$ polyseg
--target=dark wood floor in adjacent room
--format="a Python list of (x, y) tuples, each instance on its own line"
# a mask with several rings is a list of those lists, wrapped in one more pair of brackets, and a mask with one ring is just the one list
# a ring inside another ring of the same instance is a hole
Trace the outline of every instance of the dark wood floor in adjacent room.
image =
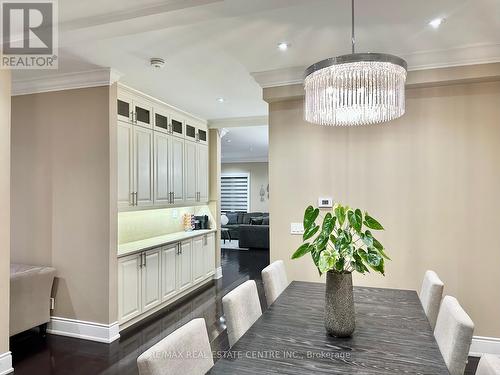
[[(222, 311), (222, 297), (236, 286), (249, 279), (256, 279), (262, 306), (266, 308), (259, 272), (269, 263), (269, 252), (261, 250), (238, 251), (234, 250), (222, 250), (222, 258), (223, 278), (208, 286), (204, 289), (138, 325), (122, 333), (120, 339), (111, 345), (53, 335), (48, 335), (46, 339), (41, 339), (36, 332), (26, 332), (11, 339), (11, 348), (16, 375), (138, 375), (136, 360), (139, 355), (173, 331), (194, 318), (203, 317), (206, 321), (213, 350), (227, 350), (229, 346)], [(477, 366), (477, 358), (471, 358), (465, 375), (473, 375)]]

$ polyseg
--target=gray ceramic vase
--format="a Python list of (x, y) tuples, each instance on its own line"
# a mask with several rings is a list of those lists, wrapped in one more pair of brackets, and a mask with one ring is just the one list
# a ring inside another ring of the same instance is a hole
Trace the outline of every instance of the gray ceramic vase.
[(325, 305), (325, 327), (329, 335), (337, 337), (350, 337), (353, 333), (355, 329), (355, 317), (353, 296), (352, 273), (343, 273), (341, 274), (330, 271), (327, 274), (326, 286)]

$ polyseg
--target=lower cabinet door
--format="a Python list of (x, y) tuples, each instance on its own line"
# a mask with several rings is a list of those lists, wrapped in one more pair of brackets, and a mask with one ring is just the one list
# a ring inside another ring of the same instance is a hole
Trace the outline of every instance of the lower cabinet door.
[(144, 253), (144, 263), (142, 269), (142, 291), (143, 311), (153, 308), (161, 303), (161, 275), (160, 270), (161, 264), (160, 260), (161, 248), (150, 250)]
[(205, 247), (204, 245), (205, 241), (205, 236), (197, 237), (192, 239), (193, 247), (193, 258), (192, 262), (193, 266), (193, 283), (197, 283), (205, 278), (205, 257), (204, 253)]
[(210, 276), (214, 275), (215, 271), (215, 235), (214, 233), (210, 233), (206, 235), (205, 248), (204, 247), (205, 262), (205, 272), (206, 276)]
[(138, 315), (142, 312), (141, 293), (141, 254), (140, 254), (119, 258), (118, 261), (118, 299), (119, 323), (124, 322)]
[(171, 244), (163, 247), (161, 251), (161, 271), (162, 275), (161, 280), (161, 285), (162, 301), (166, 301), (173, 297), (177, 292), (177, 260), (178, 244)]
[(178, 266), (178, 285), (179, 293), (191, 287), (193, 283), (192, 272), (192, 240), (188, 240), (180, 243), (180, 254), (176, 257), (178, 257), (177, 268)]

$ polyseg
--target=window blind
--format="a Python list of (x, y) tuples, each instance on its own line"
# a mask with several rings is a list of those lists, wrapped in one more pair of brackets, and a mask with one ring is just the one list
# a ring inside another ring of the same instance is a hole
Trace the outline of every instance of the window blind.
[(249, 178), (248, 174), (237, 174), (233, 175), (221, 175), (221, 211), (223, 212), (234, 211), (247, 212), (249, 208)]

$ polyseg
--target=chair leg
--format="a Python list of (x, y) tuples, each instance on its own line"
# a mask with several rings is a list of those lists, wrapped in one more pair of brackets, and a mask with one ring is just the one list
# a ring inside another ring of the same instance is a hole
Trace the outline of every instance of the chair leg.
[(39, 333), (41, 337), (45, 338), (47, 334), (47, 325), (49, 324), (45, 323), (39, 326)]

